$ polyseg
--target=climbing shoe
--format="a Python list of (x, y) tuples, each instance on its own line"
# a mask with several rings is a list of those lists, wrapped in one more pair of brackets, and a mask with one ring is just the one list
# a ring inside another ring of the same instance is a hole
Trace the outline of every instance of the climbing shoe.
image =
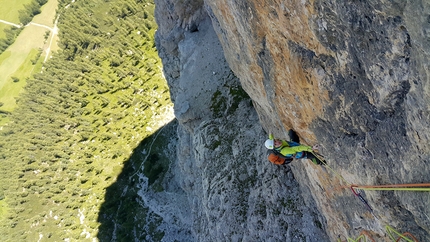
[(316, 158), (312, 158), (311, 160), (314, 164), (319, 165), (324, 165), (320, 160)]
[(312, 163), (314, 163), (316, 165), (324, 165), (324, 163), (317, 157), (312, 153), (310, 152), (305, 152), (305, 156), (302, 158), (306, 158), (312, 161)]
[(318, 165), (318, 160), (316, 158), (312, 158), (311, 160), (314, 164)]

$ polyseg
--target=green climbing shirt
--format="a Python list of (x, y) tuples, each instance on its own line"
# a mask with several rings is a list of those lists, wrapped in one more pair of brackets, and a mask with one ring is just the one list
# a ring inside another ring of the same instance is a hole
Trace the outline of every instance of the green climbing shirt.
[[(280, 147), (275, 147), (275, 151), (276, 150), (284, 156), (288, 158), (290, 157), (301, 158), (303, 157), (303, 151), (312, 152), (312, 147), (304, 145), (294, 142), (290, 142), (283, 140), (281, 140), (282, 144)], [(274, 138), (272, 134), (269, 134), (269, 139), (273, 140)]]

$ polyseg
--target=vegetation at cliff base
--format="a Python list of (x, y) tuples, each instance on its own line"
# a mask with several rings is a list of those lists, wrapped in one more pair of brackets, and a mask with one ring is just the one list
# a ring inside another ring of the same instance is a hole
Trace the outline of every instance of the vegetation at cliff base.
[(161, 63), (156, 52), (154, 41), (156, 26), (153, 15), (154, 3), (143, 0), (97, 0), (73, 2), (62, 0), (60, 4), (59, 36), (61, 50), (43, 65), (42, 72), (36, 74), (29, 79), (23, 93), (17, 100), (17, 108), (8, 114), (10, 122), (0, 128), (0, 233), (3, 241), (36, 241), (42, 238), (52, 241), (85, 241), (96, 237), (100, 224), (97, 219), (101, 205), (105, 202), (105, 189), (115, 182), (123, 167), (124, 163), (140, 142), (150, 135), (161, 123), (164, 115), (170, 105), (168, 88), (161, 74)]
[[(120, 241), (162, 241), (164, 235), (164, 231), (158, 227), (165, 221), (156, 212), (143, 202), (142, 195), (149, 187), (152, 191), (151, 194), (164, 191), (163, 184), (163, 179), (170, 165), (171, 160), (174, 156), (175, 149), (169, 149), (165, 147), (175, 146), (177, 140), (177, 136), (176, 132), (178, 123), (174, 121), (163, 127), (151, 136), (142, 141), (136, 148), (128, 161), (124, 163), (124, 167), (116, 182), (107, 188), (105, 193), (106, 201), (101, 205), (98, 220), (100, 224), (97, 237), (101, 241), (115, 241), (115, 238)], [(140, 172), (143, 168), (144, 177)]]

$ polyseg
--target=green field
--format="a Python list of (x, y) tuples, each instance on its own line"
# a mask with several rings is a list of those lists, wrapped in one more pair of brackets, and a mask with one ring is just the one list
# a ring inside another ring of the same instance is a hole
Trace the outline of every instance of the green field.
[(42, 12), (38, 15), (34, 16), (32, 23), (33, 22), (34, 22), (39, 24), (46, 25), (50, 27), (53, 27), (57, 8), (58, 4), (58, 0), (49, 0), (41, 9)]
[[(0, 20), (3, 20), (17, 24), (19, 24), (19, 10), (24, 9), (24, 5), (29, 3), (32, 1), (30, 0), (22, 0), (16, 1), (4, 0), (0, 0)], [(3, 23), (0, 23), (0, 38), (5, 38), (5, 36), (4, 29), (9, 28), (11, 26)]]
[(0, 39), (2, 39), (6, 37), (6, 35), (4, 31), (4, 29), (9, 28), (10, 25), (4, 24), (5, 23), (0, 23)]
[(18, 11), (22, 9), (24, 9), (24, 4), (28, 4), (33, 0), (22, 0), (16, 1), (4, 0), (0, 0), (0, 7), (1, 5), (0, 12), (0, 19), (10, 22), (14, 23), (19, 24), (19, 15)]
[[(34, 69), (32, 66), (30, 61), (35, 52), (37, 53), (38, 49), (44, 47), (44, 38), (45, 30), (36, 26), (27, 26), (21, 33), (13, 44), (5, 52), (0, 55), (0, 60), (2, 60), (0, 67), (0, 73), (3, 73), (0, 77), (0, 101), (3, 105), (0, 110), (11, 112), (16, 106), (14, 98), (17, 97), (23, 85), (25, 85), (25, 79), (31, 75)], [(19, 77), (20, 77), (19, 85), (13, 82), (12, 77)], [(9, 89), (6, 92), (5, 89)]]
[[(23, 29), (23, 30), (13, 44), (4, 52), (0, 56), (0, 73), (3, 73), (0, 77), (0, 112), (12, 112), (16, 106), (15, 98), (19, 95), (26, 83), (26, 79), (36, 72), (41, 70), (41, 62), (43, 59), (44, 51), (41, 53), (42, 57), (35, 66), (36, 59), (40, 56), (41, 50), (46, 50), (49, 46), (52, 35), (46, 42), (45, 35), (48, 29), (40, 26), (33, 25), (29, 25)], [(36, 23), (46, 25), (50, 28), (54, 26), (55, 11), (58, 4), (58, 0), (50, 0), (42, 9), (42, 13), (34, 17), (33, 22)], [(4, 114), (0, 116), (0, 126), (5, 124), (8, 120)], [(7, 1), (0, 0), (0, 4)], [(55, 49), (58, 48), (55, 43)]]
[[(11, 112), (15, 106), (15, 98), (22, 90), (26, 83), (26, 78), (32, 74), (35, 69), (41, 69), (40, 63), (41, 64), (39, 59), (39, 65), (32, 65), (32, 61), (37, 57), (38, 53), (37, 49), (32, 49), (24, 61), (14, 73), (7, 79), (5, 83), (0, 90), (0, 101), (4, 104), (0, 109), (7, 112)], [(9, 54), (11, 52), (5, 52), (5, 54)]]

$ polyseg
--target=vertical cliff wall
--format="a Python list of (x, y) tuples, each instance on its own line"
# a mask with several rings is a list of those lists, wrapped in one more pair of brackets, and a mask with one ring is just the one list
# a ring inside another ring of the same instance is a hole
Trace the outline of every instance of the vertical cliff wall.
[[(177, 154), (177, 162), (171, 169), (182, 188), (188, 195), (192, 220), (191, 232), (196, 241), (265, 241), (269, 240), (284, 241), (310, 241), (317, 237), (319, 241), (329, 241), (322, 227), (324, 219), (313, 206), (307, 206), (300, 193), (299, 187), (289, 166), (277, 167), (266, 161), (266, 150), (260, 143), (266, 139), (266, 134), (263, 129), (249, 97), (241, 87), (239, 80), (230, 69), (225, 59), (222, 47), (212, 25), (211, 20), (203, 8), (203, 1), (197, 6), (192, 6), (186, 1), (178, 2), (158, 1), (156, 10), (159, 27), (157, 34), (157, 47), (164, 64), (164, 72), (171, 88), (171, 95), (175, 104), (174, 111), (179, 123), (178, 133), (179, 139)], [(189, 14), (188, 9), (194, 9)]]
[[(199, 176), (202, 180), (198, 187), (210, 195), (216, 185), (210, 185), (206, 172), (192, 173), (196, 170), (210, 170), (207, 160), (217, 159), (216, 146), (209, 147), (203, 152), (199, 140), (212, 135), (219, 144), (228, 143), (228, 138), (208, 132), (215, 129), (224, 131), (234, 129), (236, 138), (247, 132), (262, 141), (240, 143), (238, 150), (253, 150), (245, 160), (264, 160), (261, 144), (265, 137), (256, 125), (245, 130), (235, 126), (223, 126), (223, 120), (203, 122), (209, 118), (217, 118), (207, 108), (221, 105), (215, 98), (219, 86), (210, 81), (223, 79), (216, 69), (225, 62), (209, 51), (207, 55), (190, 58), (196, 46), (218, 51), (216, 45), (198, 41), (190, 44), (190, 36), (207, 28), (205, 15), (209, 15), (229, 66), (240, 81), (243, 88), (251, 98), (263, 129), (285, 139), (286, 130), (294, 128), (305, 144), (320, 144), (330, 168), (317, 167), (307, 162), (294, 162), (291, 167), (307, 206), (316, 208), (322, 215), (320, 221), (331, 240), (357, 236), (364, 230), (381, 240), (387, 240), (385, 226), (389, 225), (402, 232), (410, 232), (423, 241), (430, 240), (430, 195), (425, 192), (387, 191), (367, 191), (362, 193), (374, 210), (374, 215), (348, 189), (349, 184), (370, 185), (429, 182), (430, 173), (429, 112), (429, 36), (430, 26), (428, 14), (430, 7), (426, 1), (294, 1), (231, 1), (223, 0), (201, 1), (158, 1), (157, 5), (157, 17), (160, 27), (157, 34), (160, 52), (175, 104), (175, 113), (180, 122), (185, 139), (180, 155), (188, 154), (188, 175), (190, 186)], [(195, 199), (198, 215), (209, 214), (223, 201), (202, 207), (202, 200)], [(210, 89), (203, 95), (191, 94), (190, 90), (201, 85)], [(258, 175), (262, 168), (258, 165), (250, 163)], [(210, 65), (196, 67), (209, 57)], [(211, 181), (216, 178), (222, 180), (223, 175), (211, 176)], [(226, 161), (224, 167), (236, 168)], [(212, 219), (221, 219), (222, 215), (218, 214)], [(232, 96), (224, 91), (225, 99)], [(265, 183), (256, 176), (262, 187)], [(252, 220), (253, 213), (246, 214)], [(219, 234), (223, 230), (217, 227)]]
[[(427, 35), (430, 27), (426, 13), (430, 7), (425, 1), (357, 1), (345, 3), (336, 1), (249, 1), (245, 2), (227, 1), (208, 1), (207, 4), (230, 66), (240, 79), (243, 86), (255, 102), (262, 123), (266, 130), (278, 131), (278, 135), (282, 136), (288, 128), (294, 128), (308, 144), (321, 143), (330, 165), (350, 183), (368, 185), (429, 182), (429, 81), (427, 64), (429, 59)], [(361, 229), (375, 232), (382, 236), (385, 225), (390, 224), (404, 231), (412, 231), (423, 239), (429, 239), (429, 195), (425, 193), (391, 192), (366, 192), (367, 198), (376, 211), (377, 219), (364, 211), (361, 203), (352, 200), (350, 191), (337, 188), (347, 184), (342, 180), (312, 166), (299, 166), (294, 168), (301, 185), (313, 195), (319, 209), (327, 218), (327, 230), (333, 239), (338, 235), (353, 234)]]

